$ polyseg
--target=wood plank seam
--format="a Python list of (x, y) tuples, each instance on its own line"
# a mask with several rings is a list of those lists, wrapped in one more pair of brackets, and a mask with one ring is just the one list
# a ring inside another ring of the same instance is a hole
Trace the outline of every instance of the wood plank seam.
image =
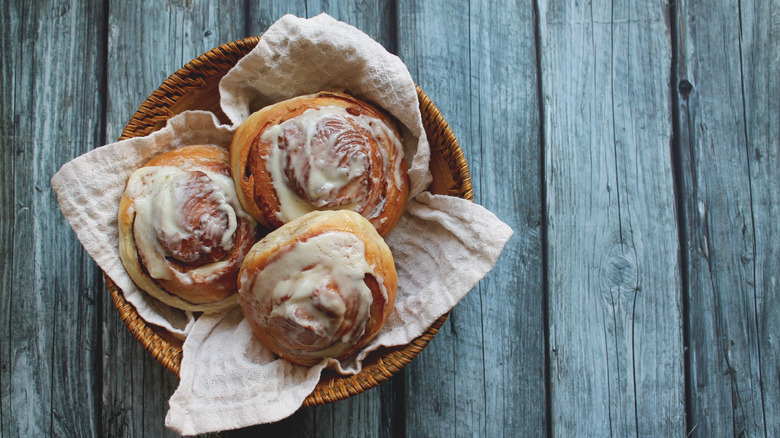
[[(748, 125), (745, 82), (743, 47), (743, 43), (741, 40), (738, 45), (739, 53), (740, 82), (743, 124), (747, 170), (748, 176), (747, 180), (748, 184), (748, 197), (751, 208), (750, 207), (752, 234), (752, 255), (753, 259), (752, 268), (752, 283), (755, 289), (758, 286), (756, 273), (757, 269), (757, 264), (754, 259), (757, 252), (756, 231), (756, 214), (754, 206), (755, 204), (753, 192), (753, 185), (750, 154), (750, 137), (748, 133)], [(754, 288), (753, 292), (753, 309), (755, 321), (754, 321), (758, 347), (756, 353), (758, 361), (758, 381), (762, 383), (762, 377), (761, 340), (761, 330), (759, 326), (759, 320), (757, 300), (757, 292)], [(766, 415), (766, 410), (763, 387), (761, 386), (759, 390), (764, 436), (769, 436)], [(741, 0), (737, 5), (739, 21), (739, 33), (741, 36), (743, 32), (742, 25), (743, 21), (742, 6)]]
[(540, 191), (541, 225), (540, 230), (541, 250), (542, 286), (542, 311), (544, 350), (544, 396), (545, 410), (544, 433), (549, 438), (554, 436), (552, 413), (551, 380), (551, 356), (557, 352), (550, 339), (550, 324), (549, 301), (550, 290), (549, 281), (549, 263), (548, 212), (546, 200), (547, 196), (547, 182), (545, 166), (546, 160), (546, 151), (544, 90), (542, 64), (542, 43), (539, 0), (533, 0), (533, 18), (536, 76), (537, 80), (536, 89), (538, 108), (539, 165)]
[(688, 268), (690, 262), (688, 247), (689, 238), (686, 225), (685, 210), (683, 203), (683, 184), (682, 154), (683, 136), (681, 124), (681, 107), (691, 93), (692, 86), (686, 79), (682, 78), (678, 69), (679, 61), (680, 39), (678, 34), (679, 18), (679, 11), (676, 5), (669, 8), (671, 49), (670, 94), (672, 101), (672, 140), (670, 145), (673, 159), (673, 176), (675, 188), (675, 204), (680, 255), (679, 276), (680, 274), (683, 312), (684, 367), (685, 389), (684, 399), (685, 411), (685, 431), (688, 436), (692, 433), (696, 426), (690, 424), (692, 417), (691, 401), (692, 397), (691, 363), (689, 359), (690, 339), (690, 310)]

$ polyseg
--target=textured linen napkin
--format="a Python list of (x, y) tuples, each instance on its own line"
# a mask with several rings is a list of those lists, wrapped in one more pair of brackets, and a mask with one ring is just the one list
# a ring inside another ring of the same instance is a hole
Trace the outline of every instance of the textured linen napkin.
[(166, 418), (166, 425), (184, 436), (237, 428), (280, 420), (294, 413), (317, 385), (322, 370), (327, 366), (347, 373), (360, 370), (360, 361), (370, 352), (382, 346), (404, 345), (420, 335), (443, 314), (450, 310), (492, 269), (512, 230), (483, 207), (466, 200), (423, 192), (409, 203), (406, 213), (386, 239), (395, 258), (399, 281), (396, 302), (388, 321), (374, 340), (357, 357), (341, 364), (331, 359), (313, 367), (298, 366), (277, 358), (257, 341), (239, 309), (199, 317), (184, 344), (180, 385), (169, 401), (170, 409)]
[(342, 362), (328, 360), (314, 367), (301, 367), (276, 358), (256, 340), (246, 321), (236, 309), (199, 318), (184, 344), (180, 386), (170, 399), (166, 425), (185, 436), (281, 420), (295, 412), (315, 387), (325, 366), (346, 373), (358, 373), (367, 354), (382, 346), (405, 345), (420, 335), (442, 315), (453, 308), (494, 265), (512, 230), (483, 207), (459, 198), (432, 195), (423, 191), (431, 180), (428, 165), (430, 153), (421, 118), (415, 84), (403, 62), (362, 32), (323, 14), (311, 19), (284, 16), (264, 33), (255, 49), (239, 61), (220, 83), (221, 108), (234, 124), (239, 124), (253, 112), (267, 105), (292, 97), (324, 90), (340, 89), (376, 104), (392, 114), (403, 126), (407, 156), (410, 160), (411, 200), (403, 217), (386, 239), (393, 253), (399, 278), (396, 303), (388, 321), (375, 340), (355, 356)]
[(236, 126), (255, 111), (267, 105), (298, 96), (325, 90), (334, 91), (344, 90), (353, 95), (378, 105), (401, 122), (407, 158), (411, 158), (409, 172), (411, 198), (425, 189), (431, 180), (428, 164), (430, 153), (421, 118), (415, 85), (407, 68), (398, 57), (388, 52), (377, 42), (361, 31), (324, 13), (310, 19), (306, 19), (285, 15), (272, 25), (262, 36), (257, 46), (239, 62), (220, 82), (221, 109)]
[(129, 175), (153, 156), (187, 144), (229, 145), (235, 128), (221, 125), (210, 112), (190, 111), (171, 118), (165, 128), (147, 137), (126, 140), (98, 148), (64, 165), (51, 180), (63, 212), (89, 254), (117, 285), (146, 321), (165, 328), (184, 340), (181, 382), (171, 399), (166, 425), (182, 434), (189, 435), (236, 428), (279, 420), (295, 412), (315, 387), (326, 365), (343, 373), (358, 373), (367, 354), (381, 346), (404, 345), (423, 333), (438, 317), (450, 310), (492, 269), (512, 230), (484, 208), (463, 199), (434, 195), (423, 191), (431, 179), (428, 171), (429, 149), (422, 125), (415, 86), (404, 64), (359, 30), (324, 15), (307, 20), (285, 15), (262, 36), (260, 44), (225, 77), (220, 87), (223, 111), (237, 124), (263, 105), (298, 95), (328, 89), (342, 89), (384, 107), (403, 124), (406, 151), (411, 163), (410, 178), (414, 197), (395, 229), (386, 238), (395, 259), (399, 282), (395, 307), (383, 329), (367, 348), (342, 363), (330, 360), (313, 367), (301, 367), (275, 357), (257, 341), (238, 307), (199, 317), (164, 305), (139, 290), (125, 272), (118, 254), (117, 207)]
[(196, 144), (213, 144), (228, 148), (234, 132), (232, 127), (221, 125), (212, 113), (201, 111), (190, 111), (171, 118), (166, 127), (149, 136), (129, 139), (97, 148), (63, 165), (50, 181), (57, 195), (61, 210), (89, 255), (93, 258), (104, 272), (123, 292), (127, 301), (135, 307), (141, 317), (148, 322), (164, 328), (180, 339), (184, 338), (194, 322), (192, 313), (173, 308), (151, 297), (137, 287), (127, 273), (119, 257), (118, 244), (118, 208), (127, 180), (132, 173), (152, 157), (181, 146)]

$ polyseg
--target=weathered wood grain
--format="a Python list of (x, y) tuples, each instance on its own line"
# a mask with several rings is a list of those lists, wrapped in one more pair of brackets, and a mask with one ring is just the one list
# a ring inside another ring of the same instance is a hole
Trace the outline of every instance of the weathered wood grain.
[(292, 14), (296, 16), (310, 18), (322, 13), (326, 13), (337, 19), (352, 25), (358, 28), (383, 45), (388, 51), (395, 53), (396, 36), (395, 31), (396, 22), (394, 1), (372, 0), (347, 1), (305, 0), (286, 1), (273, 0), (261, 2), (248, 2), (248, 31), (252, 36), (260, 35), (279, 18), (286, 14)]
[(780, 149), (780, 106), (776, 97), (780, 94), (780, 52), (778, 48), (780, 21), (777, 2), (720, 2), (717, 7), (682, 0), (677, 7), (677, 66), (680, 138), (681, 199), (686, 262), (686, 285), (689, 315), (689, 428), (694, 436), (708, 436), (727, 432), (736, 436), (777, 436), (780, 432), (780, 379), (778, 365), (780, 355), (776, 340), (780, 334), (780, 316), (777, 281), (780, 237), (776, 220), (780, 211), (778, 161)]
[(2, 248), (2, 273), (0, 331), (2, 350), (0, 436), (48, 436), (52, 435), (93, 436), (99, 433), (95, 398), (97, 377), (92, 371), (101, 351), (93, 348), (98, 338), (95, 328), (97, 272), (62, 216), (49, 181), (54, 172), (66, 161), (92, 148), (100, 141), (102, 106), (97, 96), (104, 66), (100, 57), (102, 26), (89, 24), (89, 19), (103, 16), (102, 6), (83, 1), (62, 2), (56, 1), (30, 2), (12, 1), (2, 5), (2, 84), (0, 111), (2, 147), (0, 170), (3, 176), (0, 221)]
[(512, 435), (541, 436), (546, 430), (544, 338), (542, 246), (541, 149), (539, 124), (540, 119), (533, 5), (529, 2), (504, 1), (474, 4), (470, 7), (471, 116), (473, 171), (477, 188), (476, 200), (510, 225), (516, 231), (495, 268), (480, 285), (485, 378), (486, 436)]
[(300, 17), (311, 17), (312, 15), (308, 14), (308, 2), (305, 0), (285, 1), (279, 0), (273, 0), (261, 2), (249, 2), (247, 11), (248, 23), (247, 34), (254, 36), (261, 36), (273, 23), (286, 14), (291, 14)]
[(553, 2), (539, 1), (544, 114), (545, 167), (548, 220), (549, 309), (552, 435), (563, 436), (578, 434), (589, 436), (679, 436), (685, 432), (681, 292), (671, 152), (670, 58), (672, 54), (667, 6), (662, 2)]
[[(225, 436), (396, 436), (605, 435), (780, 436), (780, 304), (777, 275), (780, 265), (780, 19), (779, 1), (649, 2), (520, 2), (304, 1), (290, 2), (159, 0), (143, 2), (11, 1), (0, 6), (0, 81), (0, 340), (0, 436), (173, 436), (164, 426), (167, 401), (179, 382), (148, 355), (122, 324), (96, 269), (59, 212), (48, 178), (67, 160), (118, 137), (131, 114), (161, 81), (190, 59), (223, 42), (261, 33), (285, 12), (310, 17), (324, 11), (362, 29), (401, 57), (450, 123), (470, 163), (476, 199), (510, 224), (516, 232), (495, 270), (459, 304), (438, 336), (395, 380), (343, 402), (300, 411), (283, 422), (221, 434)], [(548, 273), (550, 392), (545, 393), (543, 272)], [(683, 417), (683, 358), (687, 358), (687, 426)], [(684, 301), (687, 355), (683, 353), (681, 296)], [(538, 10), (538, 48), (534, 40), (534, 9)], [(544, 243), (548, 269), (541, 269)], [(672, 173), (677, 179), (677, 214)]]
[(469, 163), (477, 202), (483, 204), (516, 230), (494, 271), (454, 309), (448, 322), (430, 345), (407, 369), (407, 430), (423, 436), (503, 436), (539, 436), (545, 431), (544, 340), (543, 336), (542, 283), (539, 115), (532, 5), (512, 2), (475, 3), (461, 2), (399, 2), (399, 54), (410, 68), (413, 77), (437, 105), (454, 130)]
[[(106, 142), (116, 141), (127, 122), (146, 97), (161, 84), (163, 80), (193, 58), (220, 44), (245, 37), (245, 10), (243, 1), (199, 2), (188, 0), (157, 0), (140, 2), (111, 1), (108, 5), (107, 76)], [(178, 385), (176, 377), (164, 370), (140, 345), (127, 330), (114, 307), (107, 291), (101, 290), (104, 295), (103, 314), (103, 398), (102, 427), (106, 436), (176, 436), (164, 427), (164, 419), (168, 409), (168, 399)]]
[[(407, 433), (422, 436), (456, 436), (459, 421), (469, 423), (476, 433), (484, 429), (484, 370), (482, 360), (482, 335), (479, 305), (480, 291), (475, 289), (451, 314), (450, 318), (431, 342), (404, 370), (406, 404), (405, 429)], [(468, 36), (463, 30), (468, 29), (469, 15), (462, 2), (414, 2), (400, 1), (398, 11), (398, 54), (408, 67), (413, 79), (433, 100), (453, 129), (462, 146), (471, 145), (469, 119), (469, 96), (461, 93), (469, 89)], [(473, 347), (461, 350), (461, 375), (456, 375), (457, 343)], [(452, 324), (457, 324), (463, 328), (456, 337)], [(469, 398), (476, 408), (466, 408)], [(461, 402), (459, 413), (456, 398), (459, 394)], [(467, 161), (471, 158), (470, 150), (465, 150)], [(449, 31), (453, 28), (462, 30), (456, 34)]]
[(739, 14), (740, 18), (741, 40), (740, 50), (745, 111), (747, 148), (751, 187), (751, 208), (754, 231), (754, 269), (753, 276), (758, 353), (762, 408), (764, 419), (764, 432), (767, 437), (780, 435), (780, 335), (780, 286), (777, 279), (780, 274), (780, 227), (777, 222), (780, 217), (780, 1), (741, 1)]

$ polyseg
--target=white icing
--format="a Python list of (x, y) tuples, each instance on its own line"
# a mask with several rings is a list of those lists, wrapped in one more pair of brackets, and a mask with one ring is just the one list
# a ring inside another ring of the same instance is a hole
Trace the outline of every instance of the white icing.
[[(191, 237), (194, 233), (184, 230), (182, 211), (176, 207), (190, 200), (185, 194), (182, 185), (176, 182), (193, 176), (179, 167), (167, 166), (151, 166), (138, 169), (128, 179), (126, 195), (133, 200), (133, 206), (135, 213), (133, 228), (136, 246), (144, 258), (144, 265), (151, 278), (171, 280), (175, 277), (183, 284), (192, 284), (193, 278), (207, 277), (225, 267), (226, 262), (209, 263), (188, 272), (180, 272), (170, 267), (166, 259), (169, 255), (161, 245), (158, 239), (160, 235), (171, 241), (180, 241)], [(227, 220), (228, 225), (212, 216), (206, 216), (199, 231), (205, 236), (218, 236), (218, 244), (224, 251), (230, 251), (234, 244), (233, 236), (238, 226), (238, 218), (249, 218), (241, 209), (232, 179), (224, 175), (207, 171), (202, 171), (210, 181), (214, 190), (209, 194), (210, 199)], [(208, 251), (212, 249), (205, 246), (204, 250)]]
[[(380, 147), (384, 166), (389, 170), (392, 164), (393, 182), (398, 189), (402, 187), (404, 178), (402, 166), (403, 146), (391, 129), (382, 120), (362, 114), (356, 116), (347, 112), (345, 108), (338, 106), (324, 106), (306, 110), (303, 114), (267, 129), (261, 136), (261, 141), (271, 143), (266, 161), (266, 167), (270, 174), (272, 184), (279, 200), (280, 210), (276, 215), (281, 222), (287, 222), (313, 210), (322, 209), (331, 200), (328, 195), (340, 190), (356, 178), (367, 172), (370, 158), (362, 151), (355, 151), (346, 156), (346, 163), (337, 164), (322, 154), (313, 153), (310, 146), (319, 126), (331, 120), (339, 121), (345, 119), (354, 122), (372, 135), (380, 145), (390, 144), (393, 149), (394, 162), (390, 163), (391, 155), (385, 147)], [(286, 149), (279, 147), (280, 139), (285, 136), (303, 144), (304, 154), (300, 157), (296, 156), (291, 160)], [(327, 133), (327, 150), (332, 152), (340, 135), (360, 136), (353, 130), (335, 129)], [(307, 181), (306, 187), (303, 187), (310, 202), (297, 194), (288, 179), (285, 169), (293, 173), (297, 181)], [(355, 211), (363, 207), (356, 201), (334, 207), (341, 209), (349, 209)], [(374, 209), (369, 219), (381, 214), (381, 209)]]
[(270, 142), (271, 146), (268, 157), (266, 158), (267, 168), (270, 174), (272, 184), (279, 200), (280, 206), (280, 210), (277, 216), (282, 222), (288, 222), (309, 212), (316, 210), (316, 207), (297, 195), (293, 189), (288, 185), (286, 176), (284, 173), (283, 155), (278, 146), (279, 139), (282, 135), (284, 131), (283, 125), (275, 125), (264, 132), (260, 140)]
[[(365, 247), (362, 241), (351, 233), (333, 231), (314, 236), (303, 242), (296, 243), (256, 275), (251, 285), (247, 285), (248, 278), (241, 278), (242, 289), (249, 290), (261, 309), (270, 304), (272, 309), (270, 315), (261, 315), (265, 320), (260, 323), (266, 327), (268, 318), (282, 317), (302, 328), (319, 336), (316, 345), (307, 345), (299, 348), (305, 349), (315, 357), (325, 357), (336, 354), (363, 335), (369, 318), (373, 299), (371, 291), (364, 281), (365, 275), (374, 273), (365, 258)], [(355, 308), (354, 327), (338, 338), (336, 333), (342, 325), (349, 307)], [(380, 291), (387, 297), (383, 282), (379, 279)], [(294, 345), (307, 343), (301, 340), (286, 340)]]
[[(389, 127), (379, 119), (372, 119), (377, 121), (379, 123), (370, 123), (370, 131), (378, 140), (380, 144), (387, 144), (388, 142), (393, 145), (396, 159), (393, 163), (393, 178), (396, 188), (400, 189), (403, 183), (403, 170), (401, 166), (404, 153), (403, 144)], [(382, 148), (383, 159), (388, 163), (389, 159), (386, 150)]]

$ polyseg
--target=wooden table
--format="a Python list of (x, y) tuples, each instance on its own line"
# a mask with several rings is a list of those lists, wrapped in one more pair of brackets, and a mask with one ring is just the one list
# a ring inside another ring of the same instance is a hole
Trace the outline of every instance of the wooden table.
[(309, 17), (323, 11), (360, 28), (399, 56), (451, 125), (469, 162), (477, 200), (516, 230), (495, 268), (459, 305), (428, 348), (391, 381), (346, 401), (300, 411), (285, 421), (224, 436), (267, 433), (271, 436), (687, 436), (780, 436), (780, 1), (600, 1), (456, 2), (436, 0), (293, 2), (228, 0), (208, 3), (195, 0), (97, 1), (11, 1), (2, 3), (0, 214), (0, 350), (0, 436), (163, 436), (167, 401), (178, 382), (145, 352), (124, 327), (107, 293), (100, 270), (86, 254), (61, 214), (49, 180), (64, 162), (117, 138), (130, 116), (153, 89), (185, 62), (222, 43), (261, 33), (284, 12)]

